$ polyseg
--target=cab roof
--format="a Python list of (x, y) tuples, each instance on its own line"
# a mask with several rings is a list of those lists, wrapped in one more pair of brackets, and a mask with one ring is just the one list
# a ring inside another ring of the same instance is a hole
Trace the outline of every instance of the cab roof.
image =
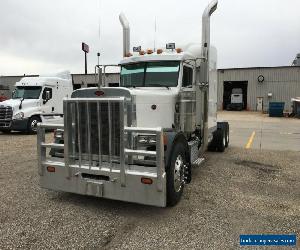
[(139, 55), (139, 53), (134, 53), (134, 55), (129, 57), (125, 57), (120, 63), (121, 65), (126, 64), (137, 63), (137, 62), (158, 61), (178, 61), (191, 60), (200, 59), (201, 57), (201, 44), (189, 44), (184, 48), (182, 52), (178, 53), (177, 54), (176, 50), (173, 51), (169, 50), (165, 51), (158, 55), (156, 51), (151, 54)]

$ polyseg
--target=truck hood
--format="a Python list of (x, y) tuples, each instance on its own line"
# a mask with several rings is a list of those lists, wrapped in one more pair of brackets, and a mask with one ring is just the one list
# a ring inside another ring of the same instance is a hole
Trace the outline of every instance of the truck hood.
[(172, 88), (168, 89), (164, 88), (137, 88), (133, 89), (130, 89), (131, 95), (135, 97), (136, 109), (137, 127), (156, 127), (171, 128), (174, 123), (175, 104), (177, 99), (178, 93), (179, 92), (177, 88)]
[[(136, 125), (140, 127), (157, 127), (172, 128), (174, 121), (175, 105), (179, 90), (178, 88), (172, 88), (168, 89), (164, 87), (146, 88), (131, 88), (131, 89), (119, 87), (118, 88), (112, 87), (104, 87), (99, 90), (103, 92), (100, 98), (113, 97), (123, 97), (128, 98), (133, 97), (136, 108)], [(88, 98), (97, 97), (96, 93), (98, 89), (96, 88), (88, 88), (82, 89), (76, 91), (72, 93), (72, 98)]]
[(15, 114), (19, 112), (20, 111), (24, 112), (26, 109), (39, 106), (39, 100), (37, 99), (24, 99), (22, 103), (22, 107), (21, 111), (19, 108), (21, 101), (21, 99), (10, 99), (0, 103), (0, 105), (5, 106), (9, 106), (13, 108), (13, 114)]

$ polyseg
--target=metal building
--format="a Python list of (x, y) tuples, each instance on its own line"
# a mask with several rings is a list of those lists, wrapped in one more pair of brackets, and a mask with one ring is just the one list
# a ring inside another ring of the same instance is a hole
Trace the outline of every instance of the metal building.
[(294, 66), (285, 66), (281, 67), (266, 67), (244, 68), (218, 69), (218, 110), (226, 109), (226, 106), (229, 100), (229, 96), (233, 88), (242, 88), (244, 97), (244, 109), (252, 111), (263, 111), (268, 112), (269, 102), (285, 102), (285, 106), (284, 110), (291, 113), (292, 107), (291, 99), (300, 96), (300, 67)]

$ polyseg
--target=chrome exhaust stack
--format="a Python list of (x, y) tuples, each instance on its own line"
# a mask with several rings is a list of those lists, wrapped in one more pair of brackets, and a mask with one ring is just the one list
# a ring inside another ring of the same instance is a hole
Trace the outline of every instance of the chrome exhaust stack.
[(119, 15), (119, 19), (123, 28), (123, 57), (126, 57), (130, 51), (130, 30), (129, 23), (124, 13), (122, 13)]
[(218, 2), (218, 0), (213, 0), (206, 8), (203, 13), (202, 18), (202, 45), (201, 52), (202, 62), (200, 67), (201, 73), (201, 79), (200, 79), (202, 86), (205, 86), (206, 91), (204, 91), (204, 115), (203, 120), (204, 124), (203, 131), (204, 136), (204, 140), (202, 144), (202, 149), (204, 152), (207, 148), (208, 144), (208, 118), (209, 96), (209, 61), (210, 39), (210, 18), (211, 16), (217, 8)]

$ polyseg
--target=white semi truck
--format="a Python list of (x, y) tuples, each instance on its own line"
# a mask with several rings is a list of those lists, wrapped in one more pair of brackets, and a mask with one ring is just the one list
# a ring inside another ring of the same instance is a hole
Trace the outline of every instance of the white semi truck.
[[(123, 28), (123, 46), (124, 58), (120, 63), (120, 87), (102, 87), (76, 90), (69, 99), (64, 99), (64, 125), (38, 124), (38, 165), (41, 187), (49, 189), (163, 207), (177, 204), (182, 195), (185, 185), (191, 181), (192, 166), (203, 162), (203, 154), (207, 148), (223, 152), (229, 141), (229, 126), (227, 122), (217, 122), (216, 116), (217, 106), (217, 77), (215, 55), (210, 49), (210, 17), (217, 7), (217, 0), (214, 0), (206, 9), (203, 14), (202, 44), (191, 44), (184, 50), (176, 49), (174, 44), (168, 44), (166, 50), (154, 50), (139, 51), (132, 55), (129, 50), (129, 25), (124, 15), (119, 15)], [(53, 143), (45, 143), (45, 129), (58, 129), (56, 134), (57, 140)], [(47, 152), (47, 148), (63, 152), (63, 158)]]
[(230, 100), (231, 100), (227, 107), (227, 110), (233, 110), (242, 111), (244, 107), (243, 94), (243, 90), (240, 88), (233, 88), (232, 91), (232, 95), (231, 93)]
[(56, 123), (60, 120), (62, 120), (63, 112), (63, 101), (64, 97), (70, 97), (73, 91), (73, 87), (70, 72), (66, 71), (51, 76), (29, 77), (25, 77), (15, 84), (15, 90), (13, 91), (12, 98), (0, 103), (0, 131), (7, 133), (12, 130), (21, 131), (36, 132), (38, 123), (41, 122), (51, 121)]

